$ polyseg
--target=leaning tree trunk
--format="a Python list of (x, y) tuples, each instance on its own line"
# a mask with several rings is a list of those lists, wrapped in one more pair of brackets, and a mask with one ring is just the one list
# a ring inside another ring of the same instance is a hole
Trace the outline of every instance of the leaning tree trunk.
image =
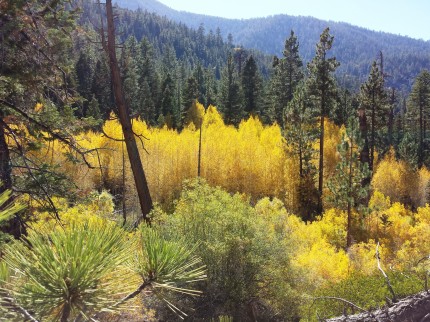
[(430, 321), (430, 292), (423, 292), (418, 294), (410, 296), (397, 302), (393, 305), (389, 307), (361, 314), (339, 317), (326, 320), (328, 322), (373, 322), (377, 321), (382, 322), (426, 322)]
[(148, 215), (152, 208), (152, 201), (149, 190), (136, 142), (128, 109), (124, 97), (121, 78), (115, 51), (115, 31), (112, 4), (112, 0), (107, 0), (106, 5), (108, 32), (108, 44), (107, 48), (109, 56), (110, 65), (113, 88), (115, 99), (115, 103), (118, 109), (119, 118), (122, 128), (125, 142), (130, 162), (142, 213), (142, 217), (149, 225), (150, 221)]

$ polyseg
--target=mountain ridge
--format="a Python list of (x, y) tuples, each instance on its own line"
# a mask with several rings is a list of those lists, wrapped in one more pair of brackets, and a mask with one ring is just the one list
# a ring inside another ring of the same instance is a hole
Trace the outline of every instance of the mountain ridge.
[(176, 22), (182, 23), (191, 28), (197, 29), (203, 27), (206, 32), (219, 30), (225, 40), (230, 33), (233, 39), (233, 43), (246, 48), (255, 49), (269, 55), (281, 55), (285, 40), (293, 29), (300, 44), (300, 53), (305, 63), (309, 62), (315, 54), (315, 45), (319, 40), (319, 36), (323, 29), (330, 27), (331, 33), (335, 38), (332, 53), (341, 63), (338, 73), (347, 82), (350, 74), (354, 76), (355, 87), (366, 80), (372, 61), (377, 60), (382, 52), (384, 60), (384, 71), (391, 77), (387, 77), (387, 85), (408, 91), (414, 79), (422, 69), (430, 69), (430, 42), (413, 38), (356, 26), (346, 22), (327, 21), (307, 16), (293, 16), (285, 14), (277, 14), (261, 18), (239, 19), (230, 19), (175, 10), (155, 0), (116, 0), (119, 6), (134, 10), (139, 8), (165, 17)]

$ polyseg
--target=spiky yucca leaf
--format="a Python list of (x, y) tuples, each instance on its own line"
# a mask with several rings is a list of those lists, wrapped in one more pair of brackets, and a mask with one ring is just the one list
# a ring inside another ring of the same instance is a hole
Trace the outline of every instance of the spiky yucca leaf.
[(186, 317), (185, 313), (168, 299), (174, 293), (178, 293), (195, 296), (200, 295), (201, 292), (191, 287), (191, 284), (206, 279), (206, 267), (198, 256), (194, 255), (195, 250), (197, 245), (190, 247), (190, 245), (183, 240), (177, 240), (173, 241), (167, 240), (160, 236), (157, 231), (143, 224), (139, 228), (140, 232), (137, 243), (137, 251), (130, 264), (131, 268), (140, 275), (143, 281), (141, 288), (151, 285), (155, 293), (167, 306), (181, 318)]
[(191, 247), (183, 241), (170, 241), (163, 238), (154, 230), (143, 225), (140, 228), (140, 238), (137, 255), (135, 258), (134, 266), (137, 273), (145, 280), (151, 280), (153, 287), (167, 289), (173, 291), (191, 295), (197, 295), (201, 293), (200, 291), (187, 287), (189, 284), (206, 279), (206, 268), (199, 257), (194, 254), (196, 246)]
[[(0, 211), (0, 223), (9, 219), (15, 214), (25, 208), (25, 206), (18, 203), (12, 203), (4, 209)], [(11, 190), (7, 190), (0, 194), (0, 205), (4, 204), (9, 200), (11, 196)]]
[(85, 318), (90, 314), (112, 305), (115, 301), (115, 295), (128, 294), (129, 289), (123, 289), (129, 276), (128, 271), (121, 269), (128, 256), (128, 244), (124, 239), (124, 231), (110, 222), (98, 223), (74, 224), (66, 229), (59, 228), (46, 235), (41, 235), (35, 232), (31, 232), (25, 241), (18, 242), (6, 246), (6, 255), (4, 259), (13, 275), (13, 281), (7, 285), (16, 300), (24, 308), (31, 308), (37, 317), (65, 321), (70, 318), (80, 315)]

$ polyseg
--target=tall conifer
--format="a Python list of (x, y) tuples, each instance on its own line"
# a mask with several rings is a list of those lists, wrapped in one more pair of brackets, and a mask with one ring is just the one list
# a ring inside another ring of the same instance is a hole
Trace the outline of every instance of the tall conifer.
[(330, 31), (328, 27), (321, 34), (319, 43), (316, 46), (316, 54), (312, 61), (308, 65), (309, 76), (308, 80), (308, 84), (311, 96), (318, 111), (320, 120), (319, 169), (319, 176), (318, 191), (319, 195), (318, 208), (318, 212), (322, 214), (322, 200), (324, 177), (324, 128), (325, 118), (328, 117), (330, 110), (333, 108), (337, 94), (336, 82), (333, 75), (336, 69), (339, 65), (335, 57), (328, 57), (326, 53), (331, 49), (334, 37), (330, 35)]

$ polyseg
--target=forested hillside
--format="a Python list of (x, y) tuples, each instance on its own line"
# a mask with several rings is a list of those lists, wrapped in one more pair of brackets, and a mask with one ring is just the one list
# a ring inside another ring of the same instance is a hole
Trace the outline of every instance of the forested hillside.
[(133, 9), (140, 8), (153, 12), (196, 29), (202, 24), (206, 30), (215, 30), (219, 27), (224, 40), (231, 34), (233, 38), (233, 42), (246, 48), (252, 48), (271, 55), (278, 55), (282, 50), (285, 38), (293, 29), (300, 40), (300, 53), (306, 63), (311, 60), (314, 50), (314, 45), (318, 39), (320, 31), (329, 26), (337, 40), (333, 46), (332, 54), (341, 62), (337, 75), (347, 84), (356, 88), (358, 84), (364, 81), (369, 71), (369, 65), (382, 51), (385, 61), (384, 72), (388, 74), (387, 85), (405, 90), (409, 90), (414, 79), (422, 68), (430, 69), (430, 42), (381, 32), (376, 32), (345, 23), (319, 20), (311, 17), (298, 17), (286, 15), (278, 15), (262, 18), (235, 20), (175, 11), (154, 0), (147, 1), (136, 0), (132, 1), (118, 1), (119, 5)]
[[(430, 240), (430, 73), (425, 67), (428, 51), (424, 42), (374, 33), (340, 24), (328, 29), (322, 21), (287, 17), (293, 21), (306, 21), (307, 27), (297, 24), (295, 30), (279, 30), (282, 44), (271, 57), (235, 43), (235, 38), (225, 40), (221, 30), (198, 24), (197, 29), (142, 10), (113, 8), (112, 2), (52, 0), (0, 1), (0, 320), (11, 321), (240, 321), (316, 321), (347, 315), (369, 318), (391, 311), (390, 321), (404, 321), (405, 314), (420, 322), (427, 318)], [(378, 44), (409, 52), (405, 83), (394, 83), (388, 66), (392, 63), (388, 50), (380, 57)], [(272, 36), (271, 19), (285, 19), (279, 16), (254, 21), (266, 22)], [(353, 35), (362, 42), (355, 45), (342, 32)], [(342, 53), (351, 53), (347, 61), (341, 61)], [(356, 78), (348, 70), (355, 65)], [(158, 10), (159, 2), (148, 2)]]

